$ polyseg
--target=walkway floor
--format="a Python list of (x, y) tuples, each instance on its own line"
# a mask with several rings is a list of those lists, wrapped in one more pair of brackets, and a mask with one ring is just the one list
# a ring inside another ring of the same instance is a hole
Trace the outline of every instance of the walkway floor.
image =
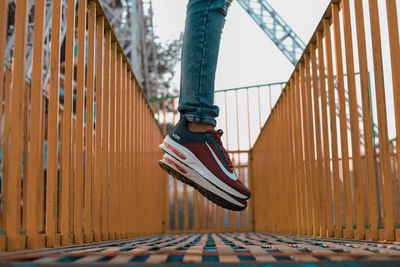
[(184, 234), (176, 234), (160, 235), (121, 241), (53, 249), (46, 249), (35, 251), (27, 251), (16, 253), (6, 253), (0, 254), (0, 265), (17, 266), (59, 266), (82, 265), (86, 266), (113, 265), (145, 265), (149, 264), (190, 265), (207, 264), (213, 266), (225, 264), (229, 265), (238, 264), (242, 266), (253, 265), (313, 266), (400, 266), (400, 244), (380, 243), (353, 241), (337, 239), (309, 238), (304, 237), (257, 233)]

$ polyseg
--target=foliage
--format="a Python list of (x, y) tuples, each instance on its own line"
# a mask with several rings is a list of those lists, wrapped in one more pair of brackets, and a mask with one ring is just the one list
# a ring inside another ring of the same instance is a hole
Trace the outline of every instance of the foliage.
[(178, 38), (162, 42), (158, 36), (154, 34), (152, 20), (152, 13), (151, 6), (145, 15), (146, 27), (146, 40), (147, 64), (143, 65), (147, 67), (147, 73), (146, 94), (147, 98), (162, 97), (170, 95), (176, 95), (178, 91), (178, 88), (172, 86), (172, 81), (175, 76), (176, 66), (180, 59), (183, 36), (182, 32)]

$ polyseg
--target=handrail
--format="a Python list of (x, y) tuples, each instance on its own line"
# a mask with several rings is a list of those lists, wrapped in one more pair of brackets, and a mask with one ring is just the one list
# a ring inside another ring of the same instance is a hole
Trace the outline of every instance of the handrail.
[[(388, 135), (386, 110), (389, 104), (385, 103), (385, 94), (390, 89), (385, 86), (383, 78), (389, 67), (382, 64), (383, 55), (377, 0), (332, 0), (270, 115), (261, 132), (252, 150), (253, 178), (254, 187), (265, 193), (254, 195), (254, 202), (263, 204), (254, 207), (255, 230), (279, 233), (320, 236), (331, 236), (348, 238), (378, 240), (399, 240), (399, 229), (394, 227), (400, 223), (399, 212), (400, 204), (395, 194), (399, 194), (397, 173), (400, 160), (398, 152), (394, 153), (393, 144), (389, 144)], [(391, 61), (395, 116), (394, 121), (396, 127), (396, 145), (400, 140), (400, 83), (398, 79), (400, 56), (396, 1), (386, 0), (388, 27), (383, 29), (388, 34), (390, 42), (389, 61)], [(378, 126), (379, 150), (374, 151), (371, 115), (373, 102), (369, 92), (368, 59), (373, 60), (375, 84), (370, 86), (375, 90)], [(369, 7), (371, 43), (367, 43), (365, 35), (364, 9), (363, 5)], [(355, 82), (355, 68), (353, 46), (353, 39), (357, 39), (357, 44), (360, 78), (360, 84)], [(357, 92), (361, 93), (362, 99), (363, 143), (360, 142), (360, 126), (357, 107)], [(345, 87), (347, 87), (349, 100), (350, 130), (346, 127), (346, 100)], [(337, 76), (338, 104), (335, 99), (334, 72)], [(335, 105), (339, 107), (339, 129), (337, 129)], [(344, 78), (344, 63), (348, 75), (346, 86)], [(367, 54), (367, 46), (372, 47), (373, 53)], [(353, 36), (351, 28), (355, 27), (357, 34)], [(329, 97), (329, 103), (325, 99), (326, 91)], [(378, 228), (383, 221), (383, 229)], [(351, 145), (348, 139), (348, 133), (351, 138)], [(355, 7), (350, 10), (350, 4)]]
[[(287, 83), (285, 82), (275, 82), (273, 83), (269, 83), (254, 85), (241, 87), (224, 89), (216, 90), (215, 93), (219, 93), (232, 91), (236, 91), (245, 89), (249, 89), (262, 87), (280, 85), (284, 85)], [(150, 103), (154, 102), (158, 102), (160, 101), (174, 99), (179, 98), (179, 95), (175, 95), (173, 96), (169, 96), (157, 98), (152, 98), (148, 100)]]

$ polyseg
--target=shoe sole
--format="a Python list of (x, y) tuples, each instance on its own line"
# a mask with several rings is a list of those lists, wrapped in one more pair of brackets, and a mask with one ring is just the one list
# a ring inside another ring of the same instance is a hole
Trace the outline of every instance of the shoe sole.
[[(242, 211), (247, 207), (247, 203), (245, 204), (239, 201), (246, 202), (245, 200), (238, 200), (215, 187), (203, 178), (194, 170), (187, 166), (183, 166), (175, 159), (167, 154), (159, 161), (159, 166), (175, 178), (188, 185), (191, 186), (208, 199), (214, 203), (224, 208), (235, 211)], [(224, 199), (221, 195), (225, 197), (228, 199)], [(199, 180), (200, 176), (203, 181)], [(236, 202), (236, 204), (231, 202)], [(213, 191), (207, 190), (209, 189)], [(185, 174), (181, 173), (184, 172)]]
[(164, 140), (160, 147), (164, 152), (170, 155), (183, 164), (194, 170), (204, 179), (205, 179), (216, 187), (230, 195), (240, 199), (247, 200), (250, 196), (245, 195), (226, 184), (217, 177), (203, 165), (201, 161), (188, 149), (181, 145), (177, 143), (173, 140), (167, 135)]

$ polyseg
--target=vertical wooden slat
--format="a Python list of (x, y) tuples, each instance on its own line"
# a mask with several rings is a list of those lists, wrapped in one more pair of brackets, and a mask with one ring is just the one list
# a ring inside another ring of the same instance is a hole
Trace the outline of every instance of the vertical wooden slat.
[(297, 170), (298, 166), (297, 159), (297, 154), (299, 149), (298, 145), (296, 141), (296, 136), (292, 134), (296, 129), (296, 120), (295, 116), (296, 112), (295, 100), (295, 96), (294, 79), (290, 79), (288, 87), (289, 95), (289, 103), (287, 106), (287, 110), (289, 118), (289, 128), (288, 128), (290, 140), (291, 167), (292, 167), (290, 175), (294, 180), (294, 190), (293, 192), (295, 201), (295, 205), (296, 221), (295, 220), (296, 228), (296, 234), (301, 235), (301, 220), (300, 199), (299, 195), (300, 191), (299, 188), (300, 180), (300, 176)]
[(187, 185), (185, 184), (183, 184), (183, 228), (184, 230), (188, 230), (189, 228), (189, 224), (188, 207), (188, 194)]
[(32, 81), (31, 90), (32, 94), (31, 101), (31, 108), (30, 119), (31, 125), (35, 125), (37, 127), (30, 127), (30, 149), (29, 162), (27, 190), (27, 200), (26, 204), (27, 210), (27, 247), (30, 249), (35, 249), (45, 244), (39, 243), (38, 236), (39, 232), (38, 223), (38, 212), (40, 208), (38, 201), (39, 179), (43, 179), (40, 172), (41, 155), (41, 151), (40, 147), (41, 143), (42, 128), (41, 126), (43, 122), (41, 114), (42, 110), (42, 82), (43, 78), (42, 74), (43, 64), (43, 48), (44, 32), (45, 10), (45, 0), (38, 0), (35, 4), (35, 19), (33, 52), (32, 71)]
[[(131, 73), (129, 73), (128, 86), (129, 84), (128, 91), (128, 104), (129, 124), (128, 135), (129, 141), (129, 145), (128, 162), (127, 164), (129, 169), (128, 180), (128, 188), (134, 188), (134, 182), (133, 177), (134, 171), (132, 162), (133, 160), (133, 132), (134, 134), (133, 121), (134, 114), (133, 105), (133, 99), (134, 79), (134, 75)], [(131, 212), (129, 217), (128, 215), (129, 236), (133, 236), (134, 230), (135, 230), (132, 223), (134, 220), (134, 216), (133, 212)], [(128, 194), (129, 199), (129, 203), (134, 203), (133, 193)]]
[(320, 30), (317, 33), (317, 40), (319, 72), (319, 81), (321, 101), (321, 117), (323, 136), (323, 147), (324, 167), (324, 171), (325, 178), (324, 180), (326, 192), (324, 198), (326, 202), (326, 236), (333, 237), (333, 211), (332, 204), (333, 206), (332, 195), (332, 186), (331, 179), (332, 181), (331, 173), (329, 147), (328, 118), (327, 112), (326, 83), (325, 63), (324, 59), (323, 42), (323, 34)]
[[(239, 127), (240, 123), (239, 118), (239, 113), (238, 96), (237, 89), (235, 92), (235, 100), (236, 120), (237, 146), (237, 150), (240, 151), (240, 134)], [(236, 225), (235, 229), (239, 228), (238, 224), (237, 223), (237, 216), (238, 212), (234, 212), (236, 213), (232, 213), (232, 220), (234, 220), (234, 225)], [(237, 153), (237, 165), (240, 169), (240, 153)], [(232, 161), (234, 165), (235, 163), (234, 158), (232, 158)], [(243, 177), (237, 177), (240, 179)], [(239, 216), (241, 216), (240, 214), (239, 212)], [(239, 222), (240, 224), (240, 221)]]
[(379, 135), (379, 154), (381, 165), (381, 176), (383, 191), (383, 203), (384, 225), (384, 240), (394, 240), (394, 225), (393, 190), (393, 185), (389, 159), (389, 145), (388, 140), (387, 119), (385, 95), (385, 90), (383, 69), (382, 54), (380, 28), (377, 0), (369, 0), (369, 8), (372, 44), (373, 50), (373, 55), (375, 82), (376, 99), (378, 119)]
[[(7, 250), (14, 250), (20, 249), (25, 245), (21, 242), (20, 233), (20, 229), (21, 225), (20, 221), (21, 215), (20, 207), (21, 191), (21, 180), (22, 130), (22, 120), (23, 116), (22, 103), (23, 92), (25, 87), (25, 60), (27, 23), (28, 1), (18, 1), (16, 6), (15, 27), (15, 37), (14, 49), (15, 53), (12, 80), (12, 94), (11, 117), (12, 122), (10, 132), (10, 144), (12, 144), (12, 149), (10, 149), (9, 161), (3, 164), (9, 164), (9, 169), (7, 185), (6, 229), (7, 235)], [(5, 146), (8, 145), (5, 141)]]
[(25, 82), (25, 87), (23, 95), (24, 100), (23, 105), (23, 155), (22, 162), (23, 166), (22, 173), (23, 171), (22, 184), (22, 212), (22, 225), (21, 230), (26, 232), (27, 216), (27, 190), (23, 190), (27, 188), (28, 178), (27, 180), (29, 160), (28, 154), (29, 134), (28, 135), (29, 129), (28, 131), (29, 123), (29, 113), (30, 87), (29, 83)]
[(111, 83), (111, 56), (112, 52), (111, 47), (111, 30), (107, 29), (105, 33), (104, 54), (104, 93), (103, 116), (103, 131), (102, 148), (103, 146), (102, 155), (102, 162), (101, 166), (102, 172), (102, 215), (102, 222), (101, 226), (102, 240), (109, 240), (110, 213), (109, 206), (111, 202), (110, 200), (110, 196), (111, 183), (109, 183), (110, 171), (111, 167), (110, 142), (110, 132), (111, 128), (110, 119), (110, 93), (112, 84)]
[(306, 211), (304, 189), (304, 175), (303, 152), (304, 148), (303, 139), (303, 135), (301, 117), (300, 94), (300, 86), (299, 75), (298, 71), (294, 71), (294, 82), (295, 98), (296, 130), (299, 134), (297, 136), (296, 141), (298, 149), (296, 154), (297, 164), (297, 170), (299, 178), (298, 193), (299, 200), (300, 204), (299, 206), (300, 210), (300, 219), (299, 223), (301, 224), (301, 234), (306, 234)]
[(95, 2), (89, 2), (88, 15), (88, 44), (87, 67), (87, 82), (86, 105), (86, 114), (85, 153), (85, 197), (84, 204), (85, 210), (84, 237), (84, 242), (93, 242), (93, 198), (92, 200), (93, 192), (93, 130), (94, 104), (94, 89), (95, 67), (95, 45), (96, 23), (96, 6)]
[(178, 186), (178, 182), (174, 177), (173, 179), (173, 195), (174, 217), (174, 228), (175, 230), (179, 229), (179, 200), (178, 195), (179, 197)]
[(306, 94), (306, 79), (304, 61), (300, 65), (300, 81), (301, 99), (303, 123), (303, 132), (305, 159), (304, 163), (305, 167), (305, 176), (304, 185), (306, 204), (305, 203), (306, 217), (306, 223), (307, 235), (312, 235), (313, 223), (312, 216), (313, 218), (312, 211), (313, 211), (312, 188), (311, 180), (312, 176), (312, 169), (311, 154), (314, 150), (311, 150), (310, 137), (311, 136), (310, 129), (310, 125), (308, 105)]
[(121, 109), (122, 105), (121, 100), (122, 66), (122, 54), (118, 51), (117, 57), (116, 88), (116, 118), (115, 116), (116, 124), (116, 128), (115, 132), (116, 136), (116, 149), (115, 147), (116, 158), (115, 169), (116, 167), (115, 178), (115, 198), (116, 218), (115, 222), (116, 234), (116, 239), (119, 239), (121, 236), (121, 231), (120, 224), (122, 211), (121, 210), (121, 205), (117, 205), (122, 202), (122, 195), (118, 193), (120, 190), (121, 164), (121, 153), (120, 155), (121, 147), (121, 132), (122, 134), (121, 125)]
[(358, 117), (359, 116), (358, 111), (354, 65), (352, 34), (349, 0), (344, 0), (342, 10), (346, 57), (346, 64), (348, 88), (349, 93), (350, 109), (351, 132), (352, 154), (354, 190), (354, 194), (355, 214), (357, 230), (356, 229), (354, 238), (359, 239), (363, 239), (365, 236), (364, 207), (364, 203), (362, 191), (363, 189), (361, 173), (360, 137), (360, 133)]
[(45, 207), (45, 179), (44, 170), (45, 166), (44, 162), (45, 144), (45, 126), (46, 128), (45, 120), (45, 116), (46, 116), (45, 112), (47, 104), (45, 99), (42, 99), (41, 110), (41, 119), (42, 123), (41, 126), (40, 147), (40, 162), (39, 173), (38, 178), (39, 176), (38, 191), (38, 207), (39, 207), (37, 215), (38, 217), (38, 228), (41, 233), (45, 230), (44, 222), (45, 218), (44, 205)]
[(65, 68), (65, 81), (64, 104), (63, 127), (62, 157), (63, 163), (61, 166), (61, 185), (62, 189), (61, 206), (61, 226), (62, 244), (66, 245), (70, 243), (69, 229), (70, 211), (69, 203), (70, 199), (70, 169), (72, 165), (71, 162), (71, 133), (73, 105), (73, 90), (74, 68), (74, 51), (75, 29), (75, 0), (69, 0), (68, 3), (66, 43)]
[(121, 102), (122, 102), (121, 106), (122, 110), (121, 117), (122, 118), (121, 125), (122, 129), (121, 150), (120, 154), (121, 164), (121, 171), (119, 179), (120, 181), (120, 187), (119, 192), (121, 195), (121, 202), (119, 203), (122, 207), (121, 208), (121, 218), (120, 222), (122, 231), (122, 238), (126, 238), (127, 230), (126, 213), (127, 215), (127, 203), (126, 199), (127, 197), (126, 186), (127, 174), (126, 149), (127, 149), (126, 140), (127, 109), (126, 100), (127, 100), (126, 93), (126, 89), (127, 85), (126, 81), (127, 77), (127, 63), (123, 60), (122, 71), (121, 96)]
[[(199, 214), (198, 198), (198, 194), (200, 194), (194, 188), (193, 193), (193, 228), (194, 230), (198, 230), (199, 228), (199, 221), (200, 219), (198, 214)], [(166, 222), (169, 224), (169, 221)]]
[(5, 93), (4, 122), (4, 134), (3, 139), (4, 137), (3, 161), (3, 173), (4, 179), (2, 184), (3, 188), (2, 192), (4, 201), (3, 204), (2, 224), (3, 230), (7, 229), (6, 223), (7, 224), (8, 195), (9, 163), (8, 165), (9, 151), (9, 147), (10, 121), (10, 116), (11, 100), (10, 96), (11, 94), (10, 90), (11, 86), (11, 70), (6, 66), (5, 73)]
[(352, 209), (351, 186), (349, 164), (349, 154), (348, 149), (349, 149), (347, 133), (347, 126), (346, 105), (344, 85), (344, 80), (343, 65), (342, 52), (341, 37), (339, 15), (339, 8), (338, 4), (332, 4), (333, 25), (336, 67), (336, 77), (339, 99), (339, 111), (340, 133), (341, 138), (340, 142), (341, 146), (342, 162), (343, 185), (344, 205), (344, 216), (345, 230), (343, 236), (345, 238), (353, 238), (353, 214)]
[(86, 54), (86, 24), (87, 2), (86, 0), (79, 0), (78, 21), (78, 56), (77, 60), (78, 64), (77, 69), (77, 90), (76, 111), (76, 164), (74, 196), (74, 243), (79, 244), (83, 242), (82, 231), (83, 230), (82, 223), (83, 192), (84, 166), (84, 112), (85, 88), (86, 68), (84, 64), (78, 62), (85, 62)]
[(96, 22), (97, 38), (96, 73), (96, 86), (95, 99), (96, 103), (95, 110), (95, 143), (94, 166), (94, 173), (93, 196), (94, 201), (93, 218), (94, 241), (98, 243), (101, 239), (101, 223), (102, 213), (101, 215), (102, 207), (101, 202), (106, 200), (102, 198), (102, 175), (101, 166), (107, 164), (107, 162), (102, 162), (101, 158), (102, 150), (102, 132), (103, 124), (102, 126), (103, 108), (103, 89), (104, 85), (103, 82), (104, 74), (103, 70), (104, 50), (104, 16), (98, 16)]
[[(397, 156), (397, 166), (400, 166), (400, 155), (399, 151), (400, 141), (400, 77), (396, 74), (400, 73), (400, 51), (399, 38), (398, 17), (396, 4), (396, 0), (386, 0), (386, 4), (388, 27), (389, 38), (392, 74), (393, 91), (395, 112), (396, 136), (396, 142), (397, 148), (396, 152)], [(400, 180), (399, 183), (399, 188), (396, 190), (400, 190)]]
[(317, 208), (317, 215), (320, 219), (318, 227), (316, 230), (316, 235), (326, 236), (326, 187), (324, 181), (324, 174), (322, 158), (321, 130), (321, 128), (319, 96), (325, 97), (325, 95), (321, 94), (319, 88), (317, 68), (316, 55), (316, 44), (312, 42), (311, 47), (311, 53), (312, 75), (313, 100), (314, 106), (315, 135), (316, 145), (316, 154), (317, 160), (316, 159), (317, 168), (316, 173), (317, 175), (315, 181), (317, 182), (318, 190), (316, 194), (318, 201), (316, 208)]
[(281, 153), (282, 157), (281, 164), (281, 168), (283, 172), (282, 178), (282, 182), (284, 190), (285, 199), (283, 207), (283, 220), (286, 224), (285, 228), (283, 229), (283, 233), (292, 234), (292, 226), (293, 220), (290, 220), (291, 212), (291, 201), (290, 190), (289, 175), (289, 171), (288, 173), (289, 168), (284, 168), (284, 164), (288, 165), (290, 162), (287, 156), (288, 149), (287, 126), (287, 116), (285, 107), (288, 99), (287, 94), (287, 88), (282, 91), (282, 108), (280, 109), (281, 117), (280, 127), (282, 131), (282, 142)]
[(57, 201), (58, 163), (58, 135), (59, 113), (59, 87), (60, 55), (61, 40), (60, 40), (62, 0), (53, 1), (52, 18), (52, 25), (51, 34), (53, 38), (51, 43), (50, 74), (50, 96), (48, 112), (48, 125), (47, 130), (48, 140), (47, 163), (47, 174), (46, 197), (46, 224), (47, 246), (56, 246), (58, 242), (56, 239), (57, 229)]
[[(134, 163), (133, 161), (134, 169), (134, 177), (135, 175), (134, 183), (135, 189), (136, 187), (134, 198), (134, 202), (135, 204), (134, 209), (139, 210), (139, 186), (138, 188), (140, 176), (139, 176), (138, 170), (139, 171), (138, 165), (139, 153), (138, 149), (139, 141), (139, 127), (138, 120), (139, 116), (138, 112), (139, 108), (138, 99), (139, 86), (135, 80), (134, 102), (134, 127), (135, 131), (134, 138)], [(137, 219), (135, 221), (135, 227), (138, 227), (139, 223)], [(169, 220), (168, 222), (167, 229), (169, 229)], [(167, 188), (164, 184), (164, 190)]]
[(333, 66), (332, 57), (331, 35), (330, 30), (330, 23), (329, 19), (324, 19), (324, 31), (325, 43), (326, 55), (327, 79), (329, 99), (330, 129), (332, 161), (333, 168), (333, 172), (334, 212), (335, 223), (334, 232), (335, 237), (342, 237), (342, 215), (341, 211), (339, 171), (338, 150), (338, 145), (336, 117), (336, 108), (334, 88)]
[[(320, 129), (315, 127), (314, 126), (314, 121), (315, 111), (313, 111), (313, 105), (311, 87), (310, 59), (310, 55), (305, 53), (305, 58), (306, 64), (305, 68), (306, 72), (306, 94), (308, 109), (308, 123), (310, 131), (310, 156), (311, 169), (312, 179), (311, 177), (312, 189), (313, 217), (313, 235), (317, 237), (320, 233), (320, 217), (319, 210), (320, 201), (318, 193), (321, 189), (318, 177), (318, 169), (316, 156), (315, 151), (315, 133)], [(313, 50), (313, 45), (311, 45), (311, 50)]]
[(109, 228), (110, 233), (109, 235), (110, 239), (116, 239), (116, 234), (117, 212), (118, 208), (116, 204), (117, 204), (116, 188), (116, 174), (117, 170), (116, 151), (116, 138), (117, 134), (116, 127), (116, 104), (117, 66), (117, 46), (114, 41), (111, 45), (111, 62), (110, 85), (110, 144), (110, 230)]
[(71, 136), (72, 134), (71, 141), (72, 145), (70, 165), (70, 175), (69, 182), (70, 180), (69, 188), (70, 186), (69, 203), (69, 222), (70, 242), (73, 242), (73, 238), (74, 212), (74, 204), (73, 206), (75, 194), (74, 196), (75, 189), (74, 191), (75, 185), (75, 167), (76, 151), (75, 147), (76, 141), (76, 121), (74, 117), (72, 120), (72, 131)]
[[(62, 146), (58, 147), (59, 151), (58, 150), (59, 158), (59, 163), (58, 174), (60, 174), (60, 170), (62, 170), (64, 162), (63, 159), (63, 154), (62, 147), (64, 137), (63, 135), (64, 131), (63, 122), (63, 116), (64, 114), (63, 109), (59, 109), (59, 139), (58, 143)], [(61, 231), (61, 222), (60, 218), (61, 208), (61, 202), (63, 195), (63, 189), (59, 184), (63, 185), (62, 184), (62, 179), (60, 175), (58, 175), (57, 188), (58, 195), (57, 208), (57, 239), (59, 239), (60, 235), (58, 235)], [(61, 240), (57, 240), (57, 243), (61, 243)]]

